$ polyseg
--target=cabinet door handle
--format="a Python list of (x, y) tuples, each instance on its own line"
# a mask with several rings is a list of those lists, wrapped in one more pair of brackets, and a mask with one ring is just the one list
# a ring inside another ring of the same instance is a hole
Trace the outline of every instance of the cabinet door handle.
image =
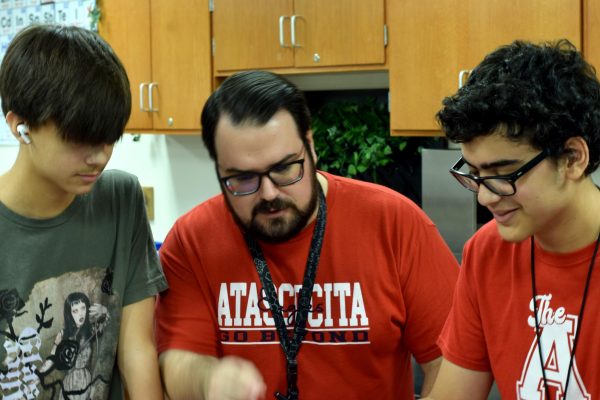
[(147, 111), (154, 112), (158, 112), (159, 110), (158, 108), (154, 108), (153, 103), (153, 89), (154, 87), (158, 87), (158, 83), (154, 82), (153, 82), (149, 84), (148, 94), (149, 93), (148, 97), (149, 99), (149, 110)]
[(279, 19), (279, 39), (280, 47), (284, 48), (288, 48), (291, 47), (285, 44), (284, 35), (284, 23), (285, 19), (290, 18), (285, 16), (280, 16)]
[(458, 78), (458, 87), (459, 89), (462, 88), (465, 82), (465, 77), (468, 77), (469, 73), (470, 75), (471, 70), (466, 69), (464, 70), (459, 71)]
[(148, 86), (148, 83), (142, 82), (139, 86), (139, 93), (140, 91), (139, 98), (140, 111), (145, 112), (150, 111), (144, 107), (144, 87)]
[(296, 32), (295, 27), (296, 29), (296, 25), (295, 23), (297, 18), (303, 18), (300, 16), (296, 15), (292, 15), (291, 18), (290, 22), (291, 28), (291, 47), (295, 48), (296, 47), (302, 47), (300, 44), (296, 43)]

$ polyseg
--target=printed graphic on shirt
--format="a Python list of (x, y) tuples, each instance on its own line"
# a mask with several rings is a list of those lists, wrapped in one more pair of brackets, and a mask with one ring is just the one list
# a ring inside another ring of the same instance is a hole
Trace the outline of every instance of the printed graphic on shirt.
[[(306, 326), (307, 333), (302, 343), (325, 345), (352, 345), (369, 344), (369, 321), (360, 282), (337, 282), (331, 283), (315, 284)], [(258, 345), (279, 344), (279, 340), (269, 306), (262, 289), (254, 282), (222, 282), (220, 288), (217, 309), (221, 343), (225, 345), (244, 345), (251, 344)], [(284, 283), (275, 288), (279, 302), (283, 309), (283, 315), (289, 330), (293, 330), (301, 284)]]
[[(544, 382), (540, 361), (537, 338), (535, 334), (522, 371), (521, 377), (517, 384), (517, 400), (537, 400), (544, 399), (561, 400), (565, 398), (564, 388), (567, 378), (578, 319), (576, 315), (566, 314), (564, 307), (553, 308), (557, 304), (551, 304), (553, 294), (545, 294), (536, 296), (538, 321), (540, 328), (540, 340), (543, 352), (542, 356), (549, 394), (546, 398)], [(580, 375), (575, 355), (572, 364), (566, 398), (570, 400), (587, 400), (591, 398)], [(535, 333), (535, 316), (529, 316), (527, 323)], [(529, 311), (534, 312), (533, 298), (529, 305)]]
[(29, 294), (25, 295), (14, 288), (0, 288), (0, 342), (4, 343), (0, 351), (0, 392), (2, 399), (53, 399), (78, 400), (107, 397), (113, 366), (118, 329), (111, 329), (112, 319), (118, 318), (117, 298), (112, 293), (112, 271), (100, 268), (94, 268), (79, 272), (72, 272), (37, 283)]

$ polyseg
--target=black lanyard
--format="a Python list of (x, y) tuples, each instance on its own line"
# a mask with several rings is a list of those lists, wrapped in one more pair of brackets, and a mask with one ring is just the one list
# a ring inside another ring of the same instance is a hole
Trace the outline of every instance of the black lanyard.
[[(563, 400), (566, 400), (568, 387), (575, 354), (581, 332), (584, 312), (590, 283), (600, 242), (600, 234), (598, 235), (591, 261), (589, 266), (583, 293), (577, 324), (575, 328), (576, 335), (573, 343), (573, 347), (571, 353), (569, 366), (567, 372), (567, 376), (564, 388)], [(550, 397), (542, 352), (541, 339), (537, 305), (537, 292), (535, 278), (535, 265), (534, 240), (532, 235), (530, 242), (531, 244), (531, 268), (532, 290), (534, 310), (535, 326), (535, 331), (537, 340), (538, 354), (541, 366), (546, 399), (550, 400)]]
[(278, 392), (274, 393), (277, 400), (297, 400), (299, 393), (297, 382), (298, 369), (297, 356), (303, 339), (306, 333), (305, 329), (308, 313), (311, 307), (312, 293), (324, 235), (327, 216), (327, 209), (325, 197), (319, 186), (319, 204), (314, 231), (304, 274), (303, 283), (298, 302), (295, 318), (295, 324), (292, 338), (289, 337), (282, 312), (282, 307), (279, 303), (270, 272), (261, 249), (256, 240), (248, 235), (245, 236), (246, 241), (254, 262), (258, 274), (276, 326), (281, 346), (285, 355), (287, 363), (287, 395), (285, 396)]

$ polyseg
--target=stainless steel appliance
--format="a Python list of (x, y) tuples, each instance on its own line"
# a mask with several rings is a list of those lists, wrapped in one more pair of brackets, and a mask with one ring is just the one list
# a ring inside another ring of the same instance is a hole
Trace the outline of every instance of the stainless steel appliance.
[(477, 204), (475, 195), (462, 187), (449, 173), (449, 169), (461, 155), (460, 150), (422, 149), (422, 208), (437, 226), (442, 236), (460, 262), (464, 243), (473, 235), (477, 228)]

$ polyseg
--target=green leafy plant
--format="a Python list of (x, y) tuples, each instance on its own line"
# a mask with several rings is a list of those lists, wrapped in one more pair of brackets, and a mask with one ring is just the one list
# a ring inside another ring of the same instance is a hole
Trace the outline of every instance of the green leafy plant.
[(313, 115), (313, 135), (318, 156), (318, 168), (348, 177), (363, 176), (374, 182), (379, 182), (378, 169), (394, 162), (396, 157), (406, 149), (408, 142), (407, 138), (390, 136), (389, 119), (389, 113), (386, 105), (370, 97), (361, 102), (341, 101), (327, 103)]

